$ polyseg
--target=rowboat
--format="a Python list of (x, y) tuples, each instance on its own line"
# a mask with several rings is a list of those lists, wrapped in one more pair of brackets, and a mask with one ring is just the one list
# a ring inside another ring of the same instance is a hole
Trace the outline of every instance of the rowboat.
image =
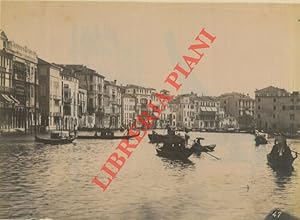
[(101, 132), (101, 133), (99, 136), (96, 132), (94, 136), (90, 135), (80, 135), (76, 138), (79, 139), (102, 139), (106, 140), (123, 139), (130, 139), (136, 137), (140, 135), (140, 132), (137, 132), (139, 133), (133, 135), (129, 135), (115, 136), (113, 132)]

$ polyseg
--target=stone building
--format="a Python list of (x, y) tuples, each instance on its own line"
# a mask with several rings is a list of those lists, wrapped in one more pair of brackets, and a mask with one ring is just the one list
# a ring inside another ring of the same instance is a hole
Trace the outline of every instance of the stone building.
[(109, 128), (120, 128), (121, 126), (122, 121), (121, 117), (122, 97), (123, 90), (121, 86), (117, 85), (117, 84), (116, 80), (110, 82), (105, 80), (104, 83), (104, 91), (107, 98), (107, 105), (105, 105), (105, 107), (107, 111), (105, 111), (105, 118), (108, 123), (107, 122)]
[(62, 79), (62, 89), (63, 117), (63, 121), (62, 125), (64, 130), (71, 130), (77, 129), (78, 125), (78, 101), (79, 85), (79, 81), (74, 70), (65, 66), (64, 66), (61, 73)]
[(63, 112), (62, 105), (63, 107), (62, 98), (62, 82), (63, 84), (61, 73), (62, 68), (56, 65), (50, 63), (40, 58), (38, 60), (38, 73), (40, 81), (39, 93), (39, 97), (41, 120), (41, 126), (47, 130), (59, 129), (62, 123)]
[(220, 102), (220, 107), (224, 109), (225, 115), (226, 116), (231, 116), (237, 118), (244, 115), (248, 115), (253, 116), (254, 114), (255, 103), (253, 99), (247, 94), (247, 95), (239, 93), (233, 92), (231, 93), (227, 93), (223, 94), (220, 96), (218, 98)]
[(16, 118), (15, 107), (18, 107), (19, 101), (15, 99), (14, 95), (13, 82), (13, 55), (7, 52), (6, 47), (7, 47), (8, 39), (4, 32), (0, 30), (0, 129), (8, 129), (16, 127)]
[(38, 85), (39, 81), (37, 77), (37, 65), (38, 61), (37, 54), (33, 51), (25, 46), (22, 46), (14, 42), (9, 40), (3, 31), (0, 31), (1, 47), (1, 75), (0, 79), (1, 87), (1, 113), (3, 112), (3, 116), (1, 115), (1, 128), (4, 124), (5, 127), (18, 128), (26, 132), (33, 132), (35, 126), (35, 122), (39, 121), (38, 109), (39, 105), (37, 98)]
[[(151, 115), (152, 113), (151, 108), (150, 110), (147, 106), (147, 104), (151, 102), (153, 97), (153, 93), (155, 93), (155, 89), (151, 88), (144, 87), (130, 84), (124, 87), (124, 93), (130, 95), (136, 99), (135, 107), (136, 113), (136, 115), (141, 115), (142, 112), (147, 112)], [(137, 126), (143, 126), (141, 125), (137, 123)]]
[(135, 120), (137, 115), (136, 114), (136, 109), (135, 111), (136, 105), (136, 99), (133, 95), (127, 94), (123, 94), (122, 97), (122, 105), (121, 109), (122, 121), (122, 126), (127, 127), (131, 126), (132, 124)]
[(87, 111), (87, 90), (82, 88), (79, 88), (78, 91), (78, 127), (83, 128), (90, 128), (94, 126), (95, 122), (93, 117), (89, 117)]
[[(89, 126), (96, 127), (104, 127), (104, 119), (105, 115), (104, 108), (104, 79), (105, 77), (98, 73), (98, 72), (83, 65), (77, 65), (67, 64), (69, 65), (62, 65), (66, 67), (73, 70), (77, 77), (79, 81), (79, 87), (83, 89), (87, 90), (87, 115)], [(94, 124), (92, 126), (91, 124), (94, 120)]]
[(300, 97), (299, 92), (294, 92), (290, 93), (284, 89), (277, 88), (277, 87), (270, 86), (265, 88), (255, 91), (255, 101), (256, 105), (255, 114), (255, 120), (256, 128), (261, 130), (273, 132), (283, 132), (294, 133), (300, 129)]
[(220, 123), (224, 117), (222, 109), (220, 107), (220, 103), (216, 98), (208, 96), (198, 96), (194, 98), (193, 103), (194, 101), (195, 115), (196, 115), (195, 120), (193, 126), (193, 128), (200, 129), (216, 129), (221, 127)]

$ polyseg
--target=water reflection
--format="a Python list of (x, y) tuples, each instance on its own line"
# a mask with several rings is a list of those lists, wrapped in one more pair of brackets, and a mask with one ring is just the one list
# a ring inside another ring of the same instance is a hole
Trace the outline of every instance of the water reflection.
[(189, 168), (187, 169), (195, 168), (195, 163), (188, 159), (182, 160), (175, 160), (159, 156), (157, 157), (160, 157), (163, 162), (163, 166), (167, 169), (175, 169), (179, 171), (183, 170)]

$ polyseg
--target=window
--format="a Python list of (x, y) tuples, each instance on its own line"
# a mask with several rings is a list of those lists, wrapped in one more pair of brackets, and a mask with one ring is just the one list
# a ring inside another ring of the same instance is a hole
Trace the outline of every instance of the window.
[(290, 114), (290, 120), (295, 120), (295, 115), (294, 114)]
[(290, 107), (290, 110), (294, 110), (294, 106), (292, 104)]
[(257, 118), (260, 118), (260, 114), (259, 115), (258, 113)]
[(277, 118), (276, 117), (274, 113), (273, 115), (273, 119)]
[(260, 100), (262, 99), (258, 98), (258, 102), (262, 101)]
[(276, 98), (275, 99), (274, 97), (273, 102), (276, 102)]
[(93, 75), (90, 75), (90, 81), (93, 81)]
[(259, 111), (261, 108), (261, 106), (258, 106)]
[(273, 110), (276, 110), (276, 106), (273, 106)]
[(286, 106), (284, 104), (282, 107), (282, 110), (286, 110)]
[(295, 99), (291, 98), (291, 102), (294, 102), (294, 100)]
[(93, 85), (90, 85), (90, 90), (93, 90)]

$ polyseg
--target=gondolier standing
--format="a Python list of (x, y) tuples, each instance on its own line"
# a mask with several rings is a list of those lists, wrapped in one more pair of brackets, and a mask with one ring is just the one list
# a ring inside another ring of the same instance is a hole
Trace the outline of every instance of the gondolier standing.
[(188, 141), (190, 137), (186, 132), (185, 135), (185, 145), (187, 146), (188, 145)]

